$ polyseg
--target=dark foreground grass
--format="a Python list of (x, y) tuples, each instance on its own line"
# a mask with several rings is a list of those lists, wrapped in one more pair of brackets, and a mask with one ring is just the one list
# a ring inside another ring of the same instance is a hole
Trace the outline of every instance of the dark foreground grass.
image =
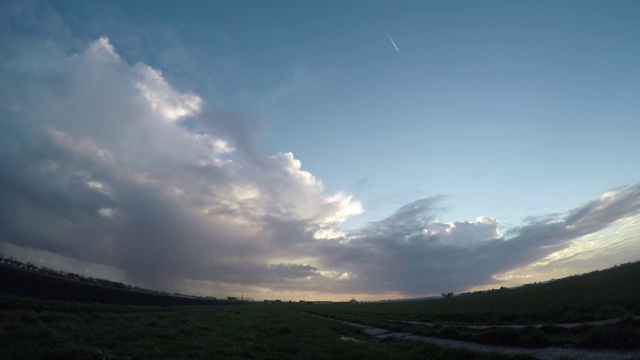
[[(336, 322), (307, 315), (289, 307), (265, 304), (218, 307), (167, 308), (80, 304), (19, 298), (0, 297), (0, 359), (251, 359), (357, 359), (361, 358), (390, 359), (506, 359), (510, 357), (491, 354), (479, 354), (457, 349), (444, 349), (425, 343), (398, 341), (379, 341), (361, 334), (358, 329)], [(360, 341), (343, 341), (340, 336), (351, 337)], [(518, 356), (520, 360), (528, 356)]]
[[(343, 314), (339, 318), (334, 315), (335, 319), (347, 321), (384, 329), (390, 332), (407, 333), (419, 336), (456, 340), (499, 346), (530, 348), (565, 347), (589, 349), (630, 350), (640, 349), (640, 321), (632, 318), (626, 318), (614, 324), (598, 325), (583, 325), (565, 328), (559, 326), (547, 325), (540, 327), (529, 326), (516, 328), (500, 327), (492, 327), (484, 329), (476, 329), (454, 324), (437, 324), (430, 326), (408, 323), (395, 320), (384, 320)], [(306, 311), (319, 316), (326, 316), (322, 312), (310, 309)]]
[[(384, 328), (390, 331), (411, 333), (417, 335), (476, 342), (491, 345), (536, 348), (564, 346), (597, 349), (634, 350), (640, 348), (640, 322), (635, 316), (640, 315), (640, 262), (605, 270), (559, 280), (549, 283), (434, 300), (358, 304), (296, 305), (300, 310), (323, 316)], [(531, 326), (519, 329), (503, 328), (474, 329), (464, 326), (477, 323), (492, 324), (524, 324), (541, 323), (550, 325), (537, 328)], [(620, 322), (607, 325), (587, 325), (565, 328), (551, 324), (607, 319), (622, 318)], [(403, 321), (419, 321), (432, 323), (431, 327), (415, 324), (409, 324)]]

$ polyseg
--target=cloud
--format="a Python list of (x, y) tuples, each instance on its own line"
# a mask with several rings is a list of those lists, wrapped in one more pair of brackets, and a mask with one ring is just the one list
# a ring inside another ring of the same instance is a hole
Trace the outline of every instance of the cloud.
[[(526, 224), (501, 235), (498, 219), (482, 216), (473, 221), (440, 221), (445, 197), (424, 198), (400, 207), (393, 215), (356, 230), (343, 230), (339, 224), (363, 211), (362, 205), (346, 192), (326, 194), (322, 181), (303, 168), (302, 162), (289, 152), (267, 154), (259, 143), (262, 126), (255, 118), (217, 108), (202, 95), (175, 89), (161, 71), (143, 63), (129, 64), (107, 37), (99, 37), (80, 46), (69, 29), (51, 7), (34, 3), (11, 3), (24, 11), (11, 10), (13, 28), (3, 29), (2, 38), (11, 54), (0, 56), (0, 198), (0, 240), (18, 247), (123, 271), (127, 282), (159, 289), (178, 290), (195, 283), (228, 288), (236, 286), (283, 291), (301, 291), (340, 294), (388, 294), (419, 295), (461, 290), (495, 281), (493, 276), (534, 262), (567, 247), (577, 238), (605, 229), (613, 223), (640, 211), (640, 185), (618, 189), (564, 214), (530, 219)], [(33, 31), (35, 17), (58, 35), (45, 42), (46, 31)]]
[(551, 278), (559, 278), (592, 271), (596, 269), (603, 269), (626, 262), (637, 261), (640, 256), (640, 244), (636, 241), (640, 233), (640, 213), (629, 217), (624, 217), (616, 221), (606, 228), (571, 240), (566, 247), (530, 264), (512, 269), (504, 273), (499, 274), (494, 277), (509, 284), (518, 284), (523, 282), (545, 281)]
[[(128, 64), (105, 36), (90, 42), (78, 53), (69, 52), (54, 42), (46, 43), (27, 37), (28, 41), (11, 43), (16, 57), (4, 61), (1, 76), (7, 86), (2, 89), (0, 136), (0, 204), (8, 216), (2, 218), (2, 240), (24, 247), (43, 250), (78, 260), (116, 267), (124, 270), (129, 281), (156, 288), (176, 288), (186, 279), (256, 283), (295, 278), (294, 274), (313, 271), (312, 265), (296, 263), (287, 251), (278, 250), (276, 246), (301, 236), (311, 240), (314, 231), (340, 222), (362, 211), (361, 205), (344, 193), (325, 194), (322, 182), (303, 169), (301, 162), (290, 153), (266, 155), (258, 151), (251, 118), (208, 107), (199, 95), (175, 90), (163, 77), (161, 72), (143, 63)], [(280, 227), (285, 222), (299, 227)]]
[[(136, 86), (144, 98), (149, 102), (150, 106), (162, 116), (172, 121), (178, 120), (185, 117), (197, 114), (201, 110), (202, 99), (196, 95), (189, 93), (181, 94), (173, 90), (163, 77), (161, 72), (143, 64), (137, 64), (134, 69), (141, 77), (140, 81), (136, 83)], [(105, 38), (102, 38), (97, 42), (101, 44), (109, 41)]]
[(318, 243), (316, 251), (322, 254), (318, 267), (333, 269), (338, 273), (349, 273), (349, 281), (336, 284), (336, 291), (381, 294), (395, 292), (414, 296), (445, 291), (463, 291), (478, 285), (495, 283), (494, 275), (527, 265), (572, 245), (572, 241), (607, 228), (615, 221), (632, 216), (640, 211), (640, 185), (635, 185), (609, 194), (575, 209), (558, 218), (530, 219), (530, 222), (500, 237), (498, 230), (498, 220), (487, 217), (481, 217), (472, 222), (443, 223), (435, 220), (439, 212), (437, 205), (441, 198), (425, 199), (404, 206), (388, 218), (370, 225), (335, 241)]

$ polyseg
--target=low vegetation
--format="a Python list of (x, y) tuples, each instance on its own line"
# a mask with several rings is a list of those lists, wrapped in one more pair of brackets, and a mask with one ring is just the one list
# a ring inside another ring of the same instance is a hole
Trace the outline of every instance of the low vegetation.
[[(401, 332), (424, 336), (475, 342), (484, 344), (530, 348), (559, 347), (566, 346), (590, 349), (608, 349), (627, 350), (640, 348), (640, 263), (633, 263), (606, 270), (559, 280), (544, 284), (531, 285), (515, 289), (505, 289), (425, 301), (322, 305), (301, 307), (301, 310), (322, 316), (383, 328), (393, 332)], [(560, 324), (600, 320), (605, 319), (620, 319), (615, 324), (586, 324), (566, 328)], [(510, 324), (521, 325), (512, 327), (504, 326)]]
[[(441, 359), (502, 359), (515, 358), (490, 354), (480, 354), (458, 349), (444, 349), (428, 344), (399, 341), (379, 341), (363, 335), (359, 329), (337, 322), (306, 315), (289, 306), (260, 304), (217, 307), (155, 307), (82, 304), (0, 296), (0, 327), (0, 358), (7, 359), (264, 359), (420, 359), (428, 358)], [(526, 356), (517, 356), (516, 359), (531, 359)], [(344, 336), (353, 341), (343, 341)]]
[[(411, 334), (502, 346), (529, 348), (564, 347), (595, 349), (638, 350), (640, 341), (640, 262), (607, 270), (536, 285), (423, 301), (356, 304), (246, 304), (208, 299), (164, 296), (125, 289), (97, 286), (0, 265), (0, 359), (197, 359), (201, 358), (248, 359), (343, 359), (364, 358), (387, 359), (504, 359), (508, 358), (531, 359), (528, 355), (507, 356), (489, 353), (473, 353), (468, 350), (444, 348), (427, 343), (392, 339), (379, 340), (365, 335), (361, 329), (328, 318), (338, 319)], [(590, 321), (613, 318), (620, 320), (606, 325), (585, 324), (571, 327), (559, 326), (564, 322)], [(505, 328), (504, 324), (526, 324)]]
[(229, 304), (228, 302), (216, 299), (178, 296), (140, 290), (133, 288), (119, 288), (111, 286), (103, 286), (103, 282), (91, 283), (63, 277), (55, 276), (13, 266), (0, 265), (0, 295), (4, 294), (25, 297), (37, 298), (47, 300), (58, 300), (91, 303), (134, 305), (172, 306), (217, 305)]
[(540, 326), (528, 326), (512, 328), (506, 327), (489, 326), (480, 328), (468, 327), (463, 324), (427, 324), (408, 323), (398, 320), (384, 320), (362, 316), (327, 314), (320, 310), (307, 310), (308, 312), (321, 316), (330, 316), (334, 319), (385, 329), (390, 332), (405, 333), (421, 336), (464, 341), (490, 345), (527, 348), (565, 347), (591, 349), (603, 349), (630, 350), (640, 348), (640, 320), (632, 318), (625, 318), (614, 324), (598, 325), (581, 325), (573, 327), (566, 327), (550, 325)]

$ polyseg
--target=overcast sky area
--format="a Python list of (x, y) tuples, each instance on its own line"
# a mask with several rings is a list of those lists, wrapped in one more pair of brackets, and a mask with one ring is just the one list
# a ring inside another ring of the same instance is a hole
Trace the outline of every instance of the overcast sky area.
[(155, 289), (221, 297), (243, 295), (247, 297), (318, 300), (377, 299), (417, 297), (542, 281), (601, 269), (640, 258), (640, 1), (235, 1), (12, 1), (0, 2), (0, 253), (42, 265)]

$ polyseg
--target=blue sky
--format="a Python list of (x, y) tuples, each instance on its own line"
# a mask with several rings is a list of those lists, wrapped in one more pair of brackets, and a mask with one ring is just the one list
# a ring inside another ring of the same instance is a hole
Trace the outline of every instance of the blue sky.
[[(640, 130), (638, 95), (640, 91), (640, 5), (636, 2), (554, 1), (398, 1), (191, 1), (181, 5), (170, 1), (18, 1), (4, 3), (2, 42), (9, 51), (3, 57), (2, 117), (15, 145), (3, 154), (5, 165), (32, 162), (21, 176), (15, 171), (4, 175), (2, 204), (16, 214), (2, 238), (3, 251), (88, 269), (100, 267), (106, 275), (153, 287), (217, 294), (242, 285), (259, 296), (414, 296), (500, 284), (506, 279), (546, 279), (616, 264), (640, 254), (637, 237)], [(384, 286), (369, 283), (377, 272), (365, 264), (383, 252), (382, 261), (416, 262), (399, 268)], [(168, 234), (186, 233), (183, 240), (148, 240), (132, 247), (132, 239), (146, 238), (145, 226), (178, 218)], [(439, 275), (443, 268), (426, 262), (436, 255), (463, 263), (454, 280)], [(169, 271), (153, 276), (140, 269), (163, 266), (170, 252), (182, 254), (171, 266), (185, 270), (175, 277)], [(56, 236), (37, 231), (21, 217), (38, 212), (44, 224), (61, 227)], [(504, 252), (514, 259), (493, 267), (480, 260), (485, 252)], [(613, 237), (625, 240), (598, 255), (587, 255), (595, 243), (610, 244)], [(43, 187), (32, 174), (54, 171), (59, 181)], [(48, 159), (24, 155), (47, 146), (57, 149)], [(104, 248), (93, 251), (79, 233), (102, 239)], [(66, 189), (81, 183), (90, 190), (83, 196)], [(193, 267), (184, 265), (196, 256), (186, 248), (206, 254)], [(110, 222), (103, 224), (77, 214), (83, 210)], [(420, 271), (437, 279), (417, 287)], [(548, 233), (562, 222), (569, 233)], [(148, 216), (150, 204), (166, 210)], [(574, 214), (588, 214), (591, 222), (577, 220)], [(116, 260), (123, 250), (132, 257), (127, 261)], [(146, 263), (134, 260), (142, 252), (149, 255)], [(74, 216), (54, 216), (54, 208)], [(548, 236), (528, 239), (531, 233)]]
[[(640, 93), (636, 73), (640, 48), (636, 41), (640, 31), (635, 16), (638, 6), (634, 2), (610, 4), (576, 2), (455, 2), (366, 2), (325, 4), (318, 2), (230, 3), (194, 2), (180, 9), (137, 2), (132, 10), (125, 4), (113, 5), (112, 11), (123, 14), (128, 26), (153, 32), (154, 26), (169, 28), (175, 38), (163, 45), (162, 32), (142, 47), (156, 47), (154, 52), (171, 51), (176, 41), (186, 58), (196, 52), (189, 86), (209, 95), (218, 106), (252, 114), (266, 123), (264, 145), (270, 152), (291, 151), (303, 161), (303, 166), (323, 180), (327, 190), (357, 193), (368, 211), (351, 223), (355, 226), (390, 214), (395, 208), (378, 204), (400, 205), (422, 196), (449, 194), (451, 218), (473, 219), (481, 214), (515, 221), (532, 214), (562, 211), (614, 187), (635, 183), (640, 171), (633, 158), (640, 150), (634, 139), (640, 127), (634, 94)], [(162, 57), (138, 52), (131, 57), (162, 67)], [(385, 35), (389, 33), (403, 50), (396, 53)], [(162, 69), (166, 75), (175, 72), (170, 65)], [(127, 30), (120, 30), (123, 37), (131, 37)], [(110, 38), (118, 47), (117, 34)], [(98, 29), (96, 37), (109, 29)]]

